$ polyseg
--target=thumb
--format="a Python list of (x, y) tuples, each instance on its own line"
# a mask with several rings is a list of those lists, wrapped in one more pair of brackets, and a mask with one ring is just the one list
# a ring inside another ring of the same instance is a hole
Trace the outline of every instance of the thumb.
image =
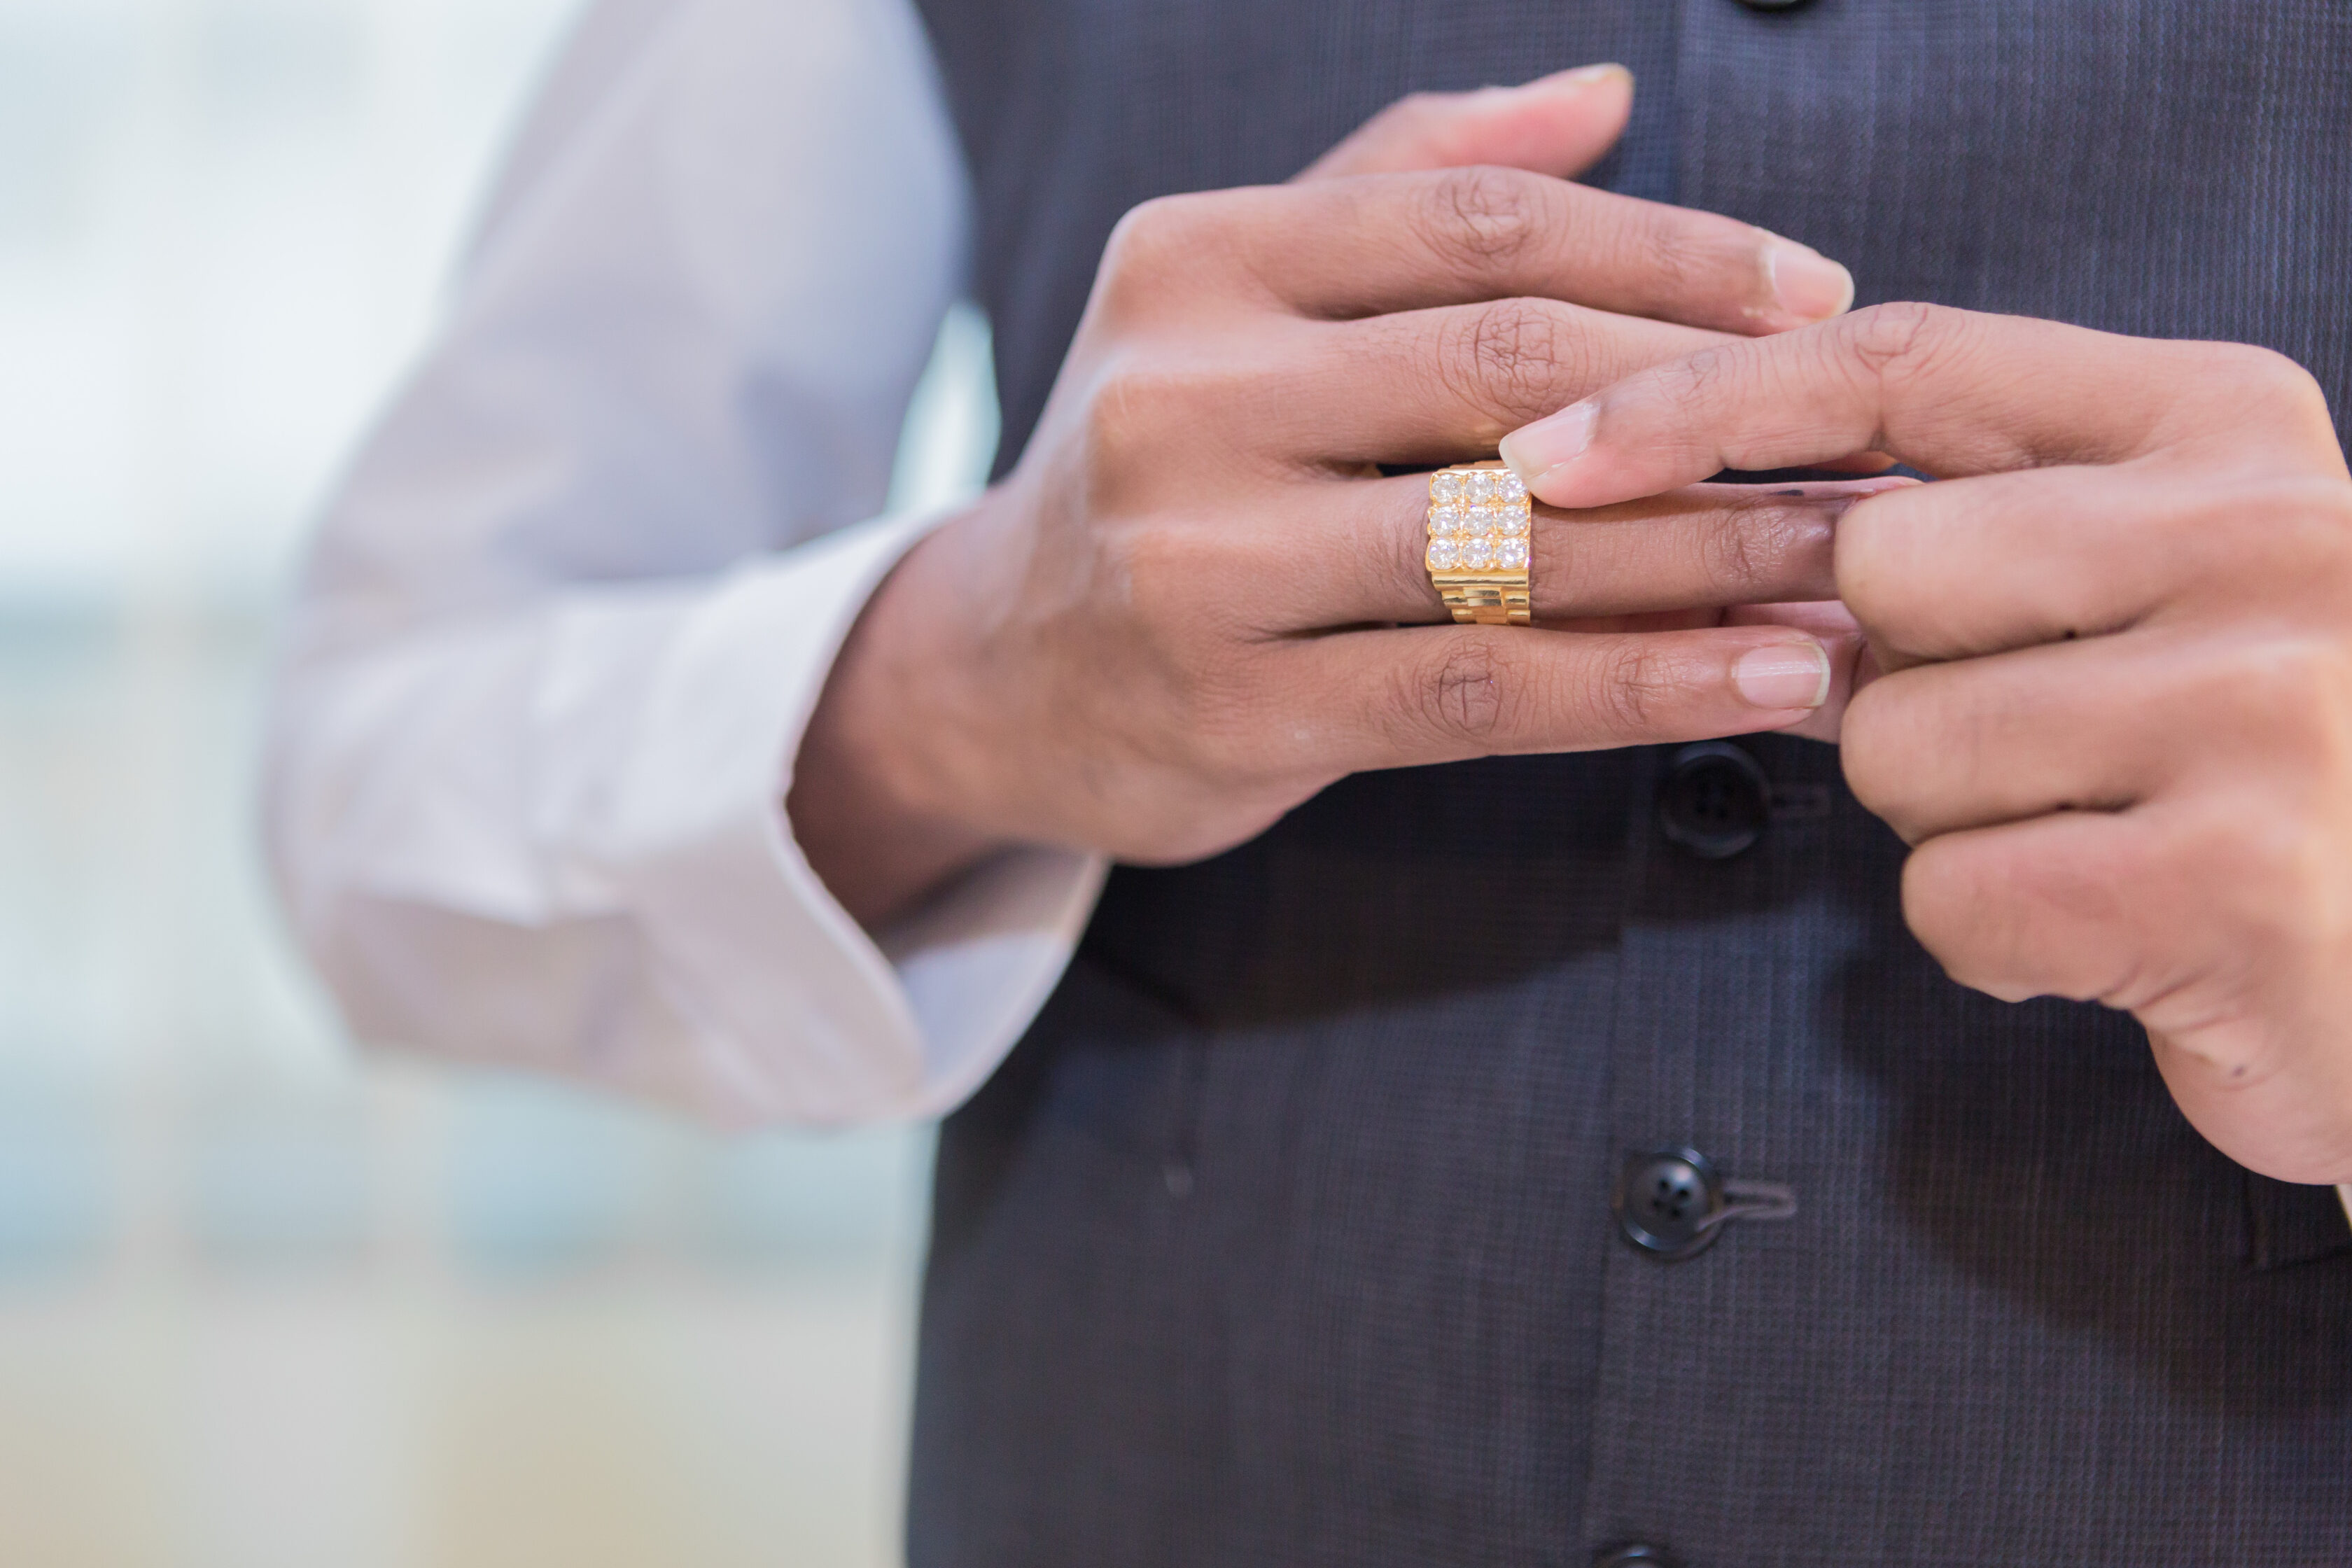
[(1300, 180), (1489, 164), (1570, 178), (1597, 163), (1619, 141), (1630, 115), (1633, 89), (1633, 75), (1622, 65), (1599, 64), (1559, 72), (1515, 88), (1486, 88), (1461, 93), (1418, 93), (1401, 100), (1381, 111), (1297, 177)]

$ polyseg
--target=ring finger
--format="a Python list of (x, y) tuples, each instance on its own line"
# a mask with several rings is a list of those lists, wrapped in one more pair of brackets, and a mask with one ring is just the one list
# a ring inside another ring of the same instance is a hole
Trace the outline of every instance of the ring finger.
[[(1535, 616), (1550, 623), (1833, 597), (1833, 534), (1839, 516), (1859, 500), (1904, 480), (1879, 479), (1767, 487), (1708, 484), (1580, 514), (1538, 506), (1531, 521), (1529, 576)], [(1373, 623), (1436, 623), (1448, 618), (1426, 566), (1429, 485), (1425, 475), (1321, 484), (1292, 492), (1295, 509), (1279, 528), (1234, 531), (1234, 570), (1250, 581), (1279, 585), (1260, 595), (1268, 631), (1284, 634)]]

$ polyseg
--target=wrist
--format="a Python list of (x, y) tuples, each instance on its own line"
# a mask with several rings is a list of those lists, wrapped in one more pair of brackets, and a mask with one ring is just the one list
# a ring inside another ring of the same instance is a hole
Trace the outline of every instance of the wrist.
[(971, 821), (941, 752), (952, 749), (959, 705), (946, 694), (961, 663), (952, 654), (948, 616), (923, 590), (934, 575), (922, 559), (940, 542), (936, 535), (919, 545), (879, 586), (845, 638), (801, 743), (785, 808), (795, 839), (822, 880), (853, 917), (871, 930), (909, 909), (947, 880), (1005, 846), (1004, 840)]

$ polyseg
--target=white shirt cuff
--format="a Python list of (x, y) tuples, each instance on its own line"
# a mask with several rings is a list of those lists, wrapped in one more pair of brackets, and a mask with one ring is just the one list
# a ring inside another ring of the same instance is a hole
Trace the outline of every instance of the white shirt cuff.
[(888, 933), (887, 955), (830, 894), (791, 837), (783, 805), (793, 760), (843, 641), (876, 587), (938, 518), (888, 517), (740, 569), (695, 608), (662, 657), (617, 797), (609, 863), (657, 957), (667, 999), (704, 1043), (703, 1100), (748, 1120), (837, 1125), (940, 1114), (969, 1096), (1002, 1061), (1058, 981), (1091, 914), (1106, 869), (1099, 858), (1050, 848), (1014, 851), (975, 869)]

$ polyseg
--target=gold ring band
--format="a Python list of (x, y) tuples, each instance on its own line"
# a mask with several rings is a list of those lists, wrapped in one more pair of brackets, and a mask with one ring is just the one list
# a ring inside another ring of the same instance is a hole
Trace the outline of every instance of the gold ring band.
[(1433, 584), (1459, 624), (1531, 625), (1531, 501), (1523, 483), (1499, 460), (1442, 468), (1431, 475), (1426, 563)]

